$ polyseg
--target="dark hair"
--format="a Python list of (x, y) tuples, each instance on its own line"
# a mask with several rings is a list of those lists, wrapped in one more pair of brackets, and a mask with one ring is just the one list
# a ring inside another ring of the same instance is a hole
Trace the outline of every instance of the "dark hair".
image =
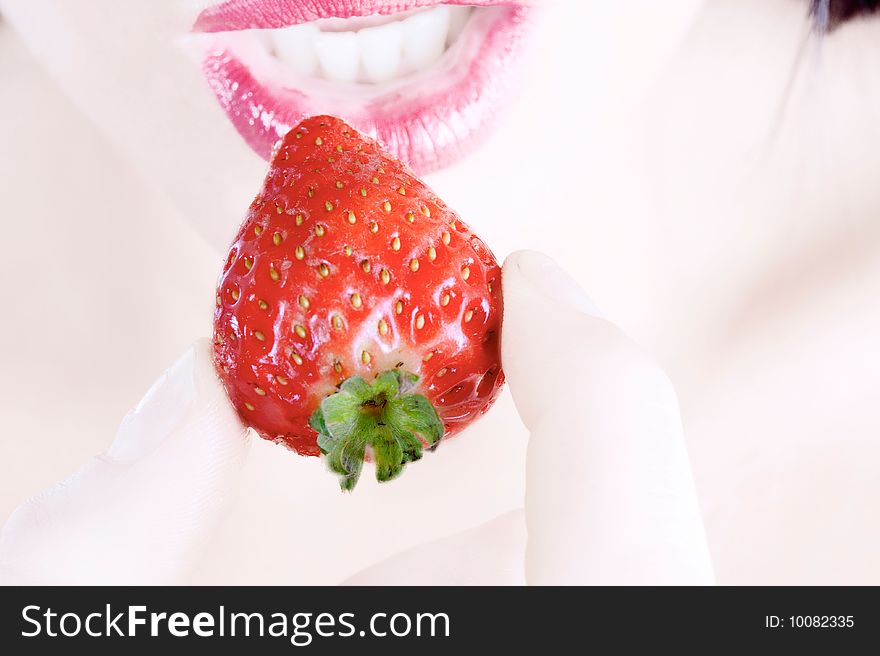
[(843, 23), (855, 18), (874, 13), (880, 13), (880, 0), (811, 0), (811, 10), (817, 29), (823, 32), (831, 31)]

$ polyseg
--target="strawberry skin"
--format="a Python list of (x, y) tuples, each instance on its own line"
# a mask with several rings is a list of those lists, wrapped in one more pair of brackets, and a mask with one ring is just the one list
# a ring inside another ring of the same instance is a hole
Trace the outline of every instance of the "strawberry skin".
[(489, 249), (430, 189), (377, 145), (335, 117), (319, 116), (306, 119), (287, 134), (274, 153), (267, 176), (232, 245), (218, 283), (214, 323), (214, 360), (219, 375), (236, 410), (262, 437), (283, 444), (303, 455), (324, 454), (346, 490), (354, 487), (365, 457), (376, 461), (379, 480), (393, 478), (427, 446), (435, 447), (440, 438), (461, 430), (490, 407), (504, 382), (500, 358), (501, 270)]

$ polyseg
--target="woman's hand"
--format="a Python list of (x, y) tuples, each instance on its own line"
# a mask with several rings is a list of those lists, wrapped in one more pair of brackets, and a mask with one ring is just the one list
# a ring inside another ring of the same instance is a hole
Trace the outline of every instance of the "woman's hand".
[(65, 481), (26, 502), (14, 511), (0, 534), (0, 582), (7, 584), (170, 584), (185, 580), (236, 493), (239, 474), (250, 443), (246, 432), (213, 371), (209, 341), (203, 338), (194, 344), (164, 373), (121, 424), (113, 442), (105, 453), (92, 459)]
[(614, 325), (603, 319), (576, 283), (547, 256), (524, 250), (508, 257), (503, 266), (504, 312), (501, 358), (519, 415), (529, 430), (525, 511), (509, 513), (475, 529), (402, 553), (353, 577), (349, 583), (364, 584), (591, 584), (712, 584), (713, 573), (682, 432), (676, 395), (669, 378)]
[[(612, 324), (602, 318), (574, 282), (548, 258), (534, 251), (511, 254), (504, 264), (503, 362), (519, 415), (530, 431), (524, 511), (509, 513), (482, 526), (400, 554), (353, 577), (349, 583), (370, 584), (711, 584), (712, 570), (686, 452), (675, 393), (666, 375)], [(208, 340), (200, 340), (171, 367), (123, 422), (111, 447), (67, 480), (20, 506), (0, 534), (0, 574), (4, 583), (41, 584), (158, 584), (184, 582), (237, 490), (238, 477), (248, 449), (248, 436), (213, 373)]]

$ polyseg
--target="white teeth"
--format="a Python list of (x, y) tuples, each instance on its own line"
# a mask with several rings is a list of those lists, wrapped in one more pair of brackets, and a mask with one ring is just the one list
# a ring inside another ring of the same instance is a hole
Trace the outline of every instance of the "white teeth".
[(417, 9), (390, 15), (384, 14), (375, 14), (362, 17), (342, 18), (333, 18), (321, 19), (314, 22), (322, 31), (358, 31), (370, 27), (374, 27), (400, 21), (419, 10)]
[(439, 5), (428, 11), (420, 12), (402, 21), (403, 25), (403, 68), (405, 72), (423, 70), (435, 62), (443, 53), (449, 28), (450, 18), (449, 6)]
[(245, 34), (249, 37), (256, 40), (262, 47), (272, 52), (274, 48), (273, 36), (272, 35), (273, 30), (263, 30), (254, 29), (243, 31), (243, 34)]
[(296, 73), (303, 76), (319, 76), (335, 82), (363, 82), (378, 84), (392, 80), (399, 76), (427, 69), (443, 55), (446, 47), (458, 38), (474, 10), (474, 7), (438, 5), (428, 9), (414, 10), (393, 15), (378, 15), (346, 19), (326, 19), (281, 29), (259, 31), (258, 40), (264, 41), (280, 60)]
[(353, 82), (357, 79), (360, 61), (357, 33), (349, 32), (323, 32), (318, 35), (315, 41), (315, 49), (325, 78), (332, 81), (347, 82)]
[(316, 52), (315, 42), (319, 32), (317, 26), (310, 24), (303, 24), (270, 31), (272, 41), (276, 55), (280, 60), (286, 63), (298, 73), (302, 75), (314, 75), (318, 69), (318, 60)]
[(373, 83), (380, 83), (393, 79), (397, 74), (400, 63), (403, 39), (403, 28), (401, 22), (394, 22), (382, 26), (365, 28), (357, 32), (361, 60), (365, 79)]
[(450, 16), (449, 31), (446, 42), (447, 46), (454, 42), (461, 34), (471, 14), (472, 7), (468, 6), (449, 6)]

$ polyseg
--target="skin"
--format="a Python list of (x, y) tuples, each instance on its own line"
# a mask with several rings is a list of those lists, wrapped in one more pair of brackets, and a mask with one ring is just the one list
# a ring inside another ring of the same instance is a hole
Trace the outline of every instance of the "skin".
[[(505, 353), (522, 354), (540, 330), (524, 318), (536, 309), (588, 339), (575, 349), (565, 342), (513, 359), (510, 384), (519, 414), (530, 433), (524, 510), (503, 515), (483, 525), (421, 546), (358, 573), (347, 583), (517, 584), (628, 583), (708, 584), (713, 580), (709, 555), (686, 454), (675, 395), (668, 377), (615, 326), (597, 316), (581, 290), (547, 257), (531, 250), (512, 254), (503, 266), (505, 301), (510, 322), (501, 347)], [(174, 583), (189, 580), (227, 513), (241, 479), (249, 446), (244, 428), (233, 411), (213, 370), (208, 339), (196, 342), (156, 382), (120, 426), (109, 449), (80, 468), (70, 478), (16, 509), (0, 536), (0, 583)], [(552, 385), (534, 383), (534, 373), (548, 378), (564, 360), (595, 373), (561, 390)], [(560, 430), (566, 416), (553, 410), (586, 401), (592, 409), (579, 426)], [(297, 491), (300, 501), (291, 511), (300, 512), (314, 500), (308, 480), (290, 480), (287, 487)], [(326, 542), (314, 526), (302, 526), (300, 544)], [(306, 581), (314, 568), (282, 568), (293, 582)], [(334, 563), (323, 579), (337, 583), (351, 565)], [(556, 449), (564, 448), (572, 475), (560, 477)], [(341, 560), (348, 561), (356, 551), (349, 542)], [(296, 545), (288, 556), (304, 552)]]
[[(546, 251), (586, 287), (596, 304), (663, 366), (677, 389), (703, 517), (719, 582), (726, 583), (879, 583), (877, 505), (878, 365), (878, 190), (872, 179), (880, 160), (874, 108), (880, 89), (880, 68), (865, 65), (879, 54), (880, 21), (846, 24), (824, 40), (811, 36), (804, 3), (793, 0), (683, 0), (673, 3), (562, 2), (549, 6), (532, 51), (521, 97), (488, 143), (471, 157), (427, 180), (502, 255), (522, 246)], [(166, 362), (171, 362), (194, 336), (209, 333), (211, 290), (221, 254), (264, 172), (264, 165), (244, 146), (168, 39), (186, 26), (187, 3), (133, 2), (123, 18), (117, 3), (4, 0), (0, 6), (20, 35), (2, 27), (0, 65), (21, 103), (4, 106), (0, 132), (14, 158), (3, 158), (2, 218), (19, 229), (23, 244), (39, 243), (43, 266), (33, 268), (27, 249), (12, 251), (1, 265), (7, 278), (30, 265), (29, 294), (4, 289), (3, 304), (27, 323), (3, 326), (3, 421), (15, 439), (3, 441), (2, 516), (107, 447), (116, 423)], [(523, 505), (528, 437), (506, 392), (493, 412), (437, 457), (424, 461), (391, 486), (363, 485), (354, 499), (342, 499), (321, 467), (255, 443), (241, 473), (241, 491), (191, 578), (200, 582), (332, 582), (352, 575), (382, 556), (471, 527)], [(335, 526), (346, 526), (364, 545), (339, 572), (280, 570), (274, 563), (240, 562), (240, 555), (268, 542), (307, 561), (337, 535)], [(64, 214), (44, 199), (47, 152), (76, 163), (53, 181), (53, 198), (63, 198)], [(370, 516), (385, 506), (413, 519), (405, 526), (375, 527)], [(43, 395), (47, 368), (66, 390), (47, 417)], [(303, 545), (297, 529), (303, 524), (328, 540)], [(571, 108), (578, 110), (577, 130), (544, 130), (543, 125), (571, 125)], [(523, 317), (550, 333), (538, 311)], [(557, 45), (570, 43), (582, 48), (575, 57)], [(281, 521), (296, 508), (297, 526)], [(308, 507), (300, 503), (303, 488), (313, 497)], [(58, 343), (59, 328), (75, 345)], [(176, 99), (163, 110), (163, 93)]]

